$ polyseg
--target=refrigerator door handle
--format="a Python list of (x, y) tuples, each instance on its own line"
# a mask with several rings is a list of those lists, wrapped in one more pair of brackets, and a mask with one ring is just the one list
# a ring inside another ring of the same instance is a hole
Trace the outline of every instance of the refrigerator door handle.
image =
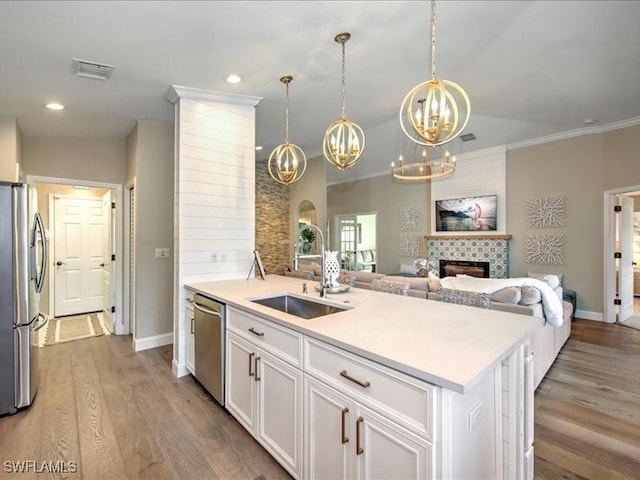
[(39, 238), (42, 250), (40, 270), (40, 276), (37, 275), (37, 269), (33, 277), (35, 280), (35, 289), (37, 293), (41, 292), (43, 287), (47, 268), (48, 266), (48, 252), (47, 243), (44, 226), (41, 215), (37, 212), (34, 219), (33, 238), (33, 252), (32, 260), (35, 267), (36, 256), (35, 254), (37, 247), (36, 231), (39, 235)]

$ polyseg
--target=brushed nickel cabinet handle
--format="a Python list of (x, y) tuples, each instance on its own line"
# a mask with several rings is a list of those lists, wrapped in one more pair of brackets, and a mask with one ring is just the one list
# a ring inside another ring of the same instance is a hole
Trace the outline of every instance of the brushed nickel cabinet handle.
[(194, 334), (195, 332), (194, 318), (191, 318), (191, 334)]
[(258, 362), (260, 359), (260, 357), (256, 357), (255, 360), (255, 382), (260, 381), (259, 373), (259, 369)]
[(342, 410), (341, 421), (342, 421), (341, 426), (342, 444), (344, 444), (348, 443), (349, 439), (346, 435), (346, 415), (349, 411), (350, 410), (346, 407)]
[(361, 446), (360, 425), (364, 420), (362, 416), (360, 416), (356, 421), (356, 451), (357, 455), (360, 455), (364, 453), (364, 449)]
[(254, 376), (254, 372), (252, 370), (253, 361), (254, 353), (250, 353), (249, 358), (249, 376)]
[(264, 336), (264, 334), (265, 333), (256, 331), (252, 326), (249, 330), (250, 332), (257, 336)]
[(345, 369), (339, 373), (341, 376), (365, 388), (371, 387), (371, 383), (368, 381), (362, 381), (350, 376)]

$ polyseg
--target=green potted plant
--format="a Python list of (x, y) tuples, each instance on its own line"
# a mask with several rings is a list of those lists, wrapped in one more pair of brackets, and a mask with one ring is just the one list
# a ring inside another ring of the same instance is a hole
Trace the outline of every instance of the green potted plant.
[(300, 236), (303, 240), (302, 245), (302, 250), (304, 254), (309, 254), (311, 251), (311, 245), (315, 238), (315, 232), (308, 228), (306, 228), (301, 231)]

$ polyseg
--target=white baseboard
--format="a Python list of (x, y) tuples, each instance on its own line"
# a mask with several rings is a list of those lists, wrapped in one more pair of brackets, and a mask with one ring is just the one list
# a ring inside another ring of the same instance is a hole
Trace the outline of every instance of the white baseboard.
[(603, 313), (599, 312), (586, 311), (582, 310), (576, 310), (574, 317), (580, 319), (598, 321), (603, 321)]
[(188, 375), (190, 373), (187, 368), (185, 363), (181, 364), (175, 359), (173, 359), (172, 364), (172, 371), (174, 375), (178, 378)]
[(133, 344), (134, 350), (136, 352), (158, 347), (167, 345), (172, 344), (174, 338), (173, 333), (166, 334), (142, 338), (138, 339), (134, 337)]

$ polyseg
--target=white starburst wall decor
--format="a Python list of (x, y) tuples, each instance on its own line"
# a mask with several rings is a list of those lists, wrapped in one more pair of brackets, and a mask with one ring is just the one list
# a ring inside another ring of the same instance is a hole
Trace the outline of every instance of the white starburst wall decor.
[(399, 211), (400, 229), (402, 231), (409, 231), (413, 232), (421, 230), (422, 225), (422, 213), (419, 209), (414, 207), (409, 207), (411, 208), (406, 208)]
[(399, 240), (399, 255), (403, 257), (418, 257), (420, 254), (420, 248), (419, 237), (415, 236), (407, 235), (400, 235)]
[(562, 227), (566, 226), (565, 196), (557, 196), (555, 197), (548, 197), (532, 199), (526, 201), (526, 206), (528, 214), (528, 226), (537, 228), (558, 227)]
[(528, 234), (526, 240), (525, 263), (529, 264), (552, 265), (564, 265), (564, 235), (544, 234)]

